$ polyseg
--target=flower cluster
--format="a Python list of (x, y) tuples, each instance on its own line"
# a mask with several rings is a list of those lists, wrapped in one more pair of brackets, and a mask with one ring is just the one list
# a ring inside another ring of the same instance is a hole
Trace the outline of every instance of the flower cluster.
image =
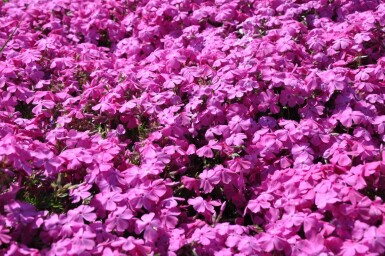
[(0, 255), (309, 255), (381, 255), (385, 253), (385, 151), (385, 4), (378, 0), (89, 0), (9, 0), (0, 3)]

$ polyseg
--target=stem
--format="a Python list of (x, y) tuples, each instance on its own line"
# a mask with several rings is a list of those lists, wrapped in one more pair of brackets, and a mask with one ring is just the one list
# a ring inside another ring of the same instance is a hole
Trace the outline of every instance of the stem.
[(14, 30), (9, 36), (3, 45), (0, 49), (0, 54), (1, 54), (7, 45), (14, 35), (18, 29), (20, 23), (19, 22)]

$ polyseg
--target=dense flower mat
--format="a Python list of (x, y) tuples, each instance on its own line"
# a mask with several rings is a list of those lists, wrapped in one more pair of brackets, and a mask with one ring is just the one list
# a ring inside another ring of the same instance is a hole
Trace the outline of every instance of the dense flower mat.
[(383, 150), (385, 139), (385, 4), (374, 0), (288, 0), (218, 0), (214, 1), (194, 0), (51, 0), (2, 0), (0, 7), (0, 255), (344, 255), (385, 255), (385, 154)]

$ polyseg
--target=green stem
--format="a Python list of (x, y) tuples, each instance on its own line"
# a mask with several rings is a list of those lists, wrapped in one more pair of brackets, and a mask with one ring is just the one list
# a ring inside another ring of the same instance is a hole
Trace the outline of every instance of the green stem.
[(7, 39), (3, 45), (0, 49), (0, 54), (1, 54), (7, 45), (14, 35), (18, 29), (20, 23), (18, 23), (18, 24), (14, 30)]

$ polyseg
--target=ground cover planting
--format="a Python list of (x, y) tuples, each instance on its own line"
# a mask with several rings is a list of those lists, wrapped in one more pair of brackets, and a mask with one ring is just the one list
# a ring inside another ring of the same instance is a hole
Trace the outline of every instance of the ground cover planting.
[(327, 256), (384, 255), (385, 251), (385, 103), (385, 2), (378, 0), (138, 0), (2, 0), (0, 8), (0, 255), (218, 255), (300, 255)]

